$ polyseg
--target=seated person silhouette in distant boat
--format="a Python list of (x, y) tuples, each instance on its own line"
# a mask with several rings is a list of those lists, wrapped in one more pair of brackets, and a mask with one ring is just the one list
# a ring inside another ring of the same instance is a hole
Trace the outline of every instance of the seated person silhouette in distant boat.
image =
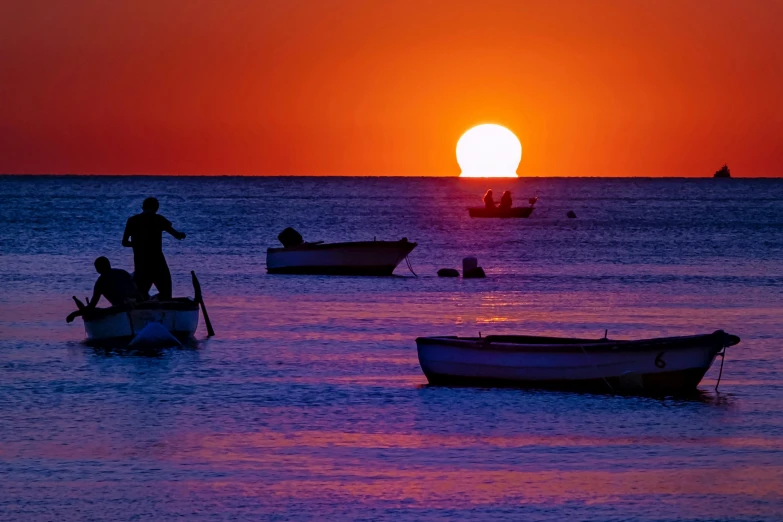
[(153, 283), (158, 290), (160, 299), (172, 299), (172, 288), (171, 275), (165, 258), (162, 251), (162, 231), (167, 232), (178, 240), (184, 239), (187, 234), (175, 230), (166, 218), (156, 213), (159, 207), (157, 198), (150, 197), (144, 200), (142, 207), (143, 212), (128, 219), (123, 236), (122, 245), (126, 247), (132, 247), (134, 256), (134, 279), (139, 292), (147, 298)]
[(106, 257), (101, 256), (95, 260), (94, 265), (96, 270), (100, 275), (94, 286), (94, 289), (92, 297), (85, 307), (77, 298), (73, 297), (80, 309), (68, 315), (66, 321), (70, 323), (77, 317), (80, 316), (96, 307), (101, 296), (105, 297), (109, 301), (112, 306), (117, 306), (136, 299), (139, 296), (132, 277), (127, 271), (120, 269), (112, 269), (110, 262)]
[(493, 194), (492, 189), (488, 189), (483, 198), (483, 201), (487, 209), (495, 209), (496, 205), (493, 198)]
[(503, 210), (507, 210), (511, 209), (512, 205), (511, 191), (506, 190), (502, 195), (499, 206), (499, 209)]

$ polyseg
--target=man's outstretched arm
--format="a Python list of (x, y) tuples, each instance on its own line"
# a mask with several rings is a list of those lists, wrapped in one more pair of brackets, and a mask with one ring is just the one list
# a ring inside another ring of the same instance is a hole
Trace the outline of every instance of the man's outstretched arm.
[(102, 294), (99, 287), (98, 283), (96, 282), (93, 293), (92, 298), (88, 301), (87, 305), (79, 310), (73, 312), (67, 316), (66, 321), (69, 323), (73, 321), (76, 317), (80, 316), (89, 311), (96, 308), (98, 302)]
[(170, 223), (167, 228), (163, 229), (167, 232), (174, 237), (179, 240), (185, 239), (186, 235), (184, 232), (176, 231)]

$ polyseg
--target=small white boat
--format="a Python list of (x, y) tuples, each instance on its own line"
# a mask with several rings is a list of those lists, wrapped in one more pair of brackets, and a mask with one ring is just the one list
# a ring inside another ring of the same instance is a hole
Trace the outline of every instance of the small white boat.
[(187, 339), (193, 337), (197, 329), (199, 317), (199, 303), (191, 298), (178, 298), (168, 301), (151, 301), (107, 308), (97, 308), (83, 315), (84, 324), (88, 342), (121, 341), (125, 340), (130, 341), (150, 323), (159, 323), (170, 333), (180, 339)]
[(123, 343), (129, 341), (133, 342), (139, 333), (152, 323), (158, 323), (169, 333), (179, 340), (187, 340), (193, 338), (199, 322), (199, 306), (204, 315), (208, 336), (213, 336), (214, 332), (204, 303), (200, 284), (194, 272), (191, 273), (195, 296), (191, 298), (187, 297), (170, 299), (165, 301), (149, 301), (89, 310), (82, 315), (88, 343), (92, 344), (108, 342)]
[(266, 260), (267, 270), (270, 274), (350, 275), (375, 276), (390, 276), (397, 267), (418, 244), (404, 239), (397, 241), (376, 241), (329, 243), (303, 243), (293, 246), (277, 248), (268, 248)]
[(623, 340), (558, 338), (527, 336), (491, 336), (474, 338), (446, 337), (424, 337), (416, 339), (419, 363), (430, 384), (532, 387), (668, 395), (693, 392), (718, 354), (727, 347), (740, 343), (740, 338), (718, 330), (713, 334), (628, 341)]

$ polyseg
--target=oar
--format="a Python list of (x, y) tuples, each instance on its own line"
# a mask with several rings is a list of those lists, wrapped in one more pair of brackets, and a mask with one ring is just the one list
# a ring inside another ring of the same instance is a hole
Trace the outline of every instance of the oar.
[(208, 337), (214, 336), (215, 334), (210, 320), (207, 311), (203, 298), (200, 284), (198, 280), (194, 271), (191, 271), (192, 278), (192, 282), (194, 289), (195, 295), (195, 299), (200, 305), (207, 329)]

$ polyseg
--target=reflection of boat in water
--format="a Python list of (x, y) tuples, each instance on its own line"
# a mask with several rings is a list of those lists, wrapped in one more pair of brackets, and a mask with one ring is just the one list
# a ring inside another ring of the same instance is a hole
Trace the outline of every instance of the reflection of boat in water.
[(376, 241), (329, 243), (305, 243), (279, 248), (268, 248), (267, 253), (267, 271), (271, 274), (349, 275), (376, 276), (390, 276), (397, 267), (418, 244), (404, 238), (399, 241)]
[(538, 198), (534, 197), (529, 199), (530, 207), (513, 207), (509, 208), (491, 207), (468, 207), (470, 218), (528, 218), (532, 213), (534, 209), (534, 206)]
[(714, 177), (717, 178), (730, 178), (731, 176), (730, 171), (726, 163), (719, 170), (715, 172)]
[(717, 330), (713, 334), (628, 341), (622, 340), (558, 338), (507, 335), (472, 338), (448, 337), (428, 337), (416, 339), (421, 368), (431, 384), (509, 386), (620, 392), (644, 394), (680, 394), (694, 391), (717, 355), (726, 347), (739, 343), (740, 338)]

